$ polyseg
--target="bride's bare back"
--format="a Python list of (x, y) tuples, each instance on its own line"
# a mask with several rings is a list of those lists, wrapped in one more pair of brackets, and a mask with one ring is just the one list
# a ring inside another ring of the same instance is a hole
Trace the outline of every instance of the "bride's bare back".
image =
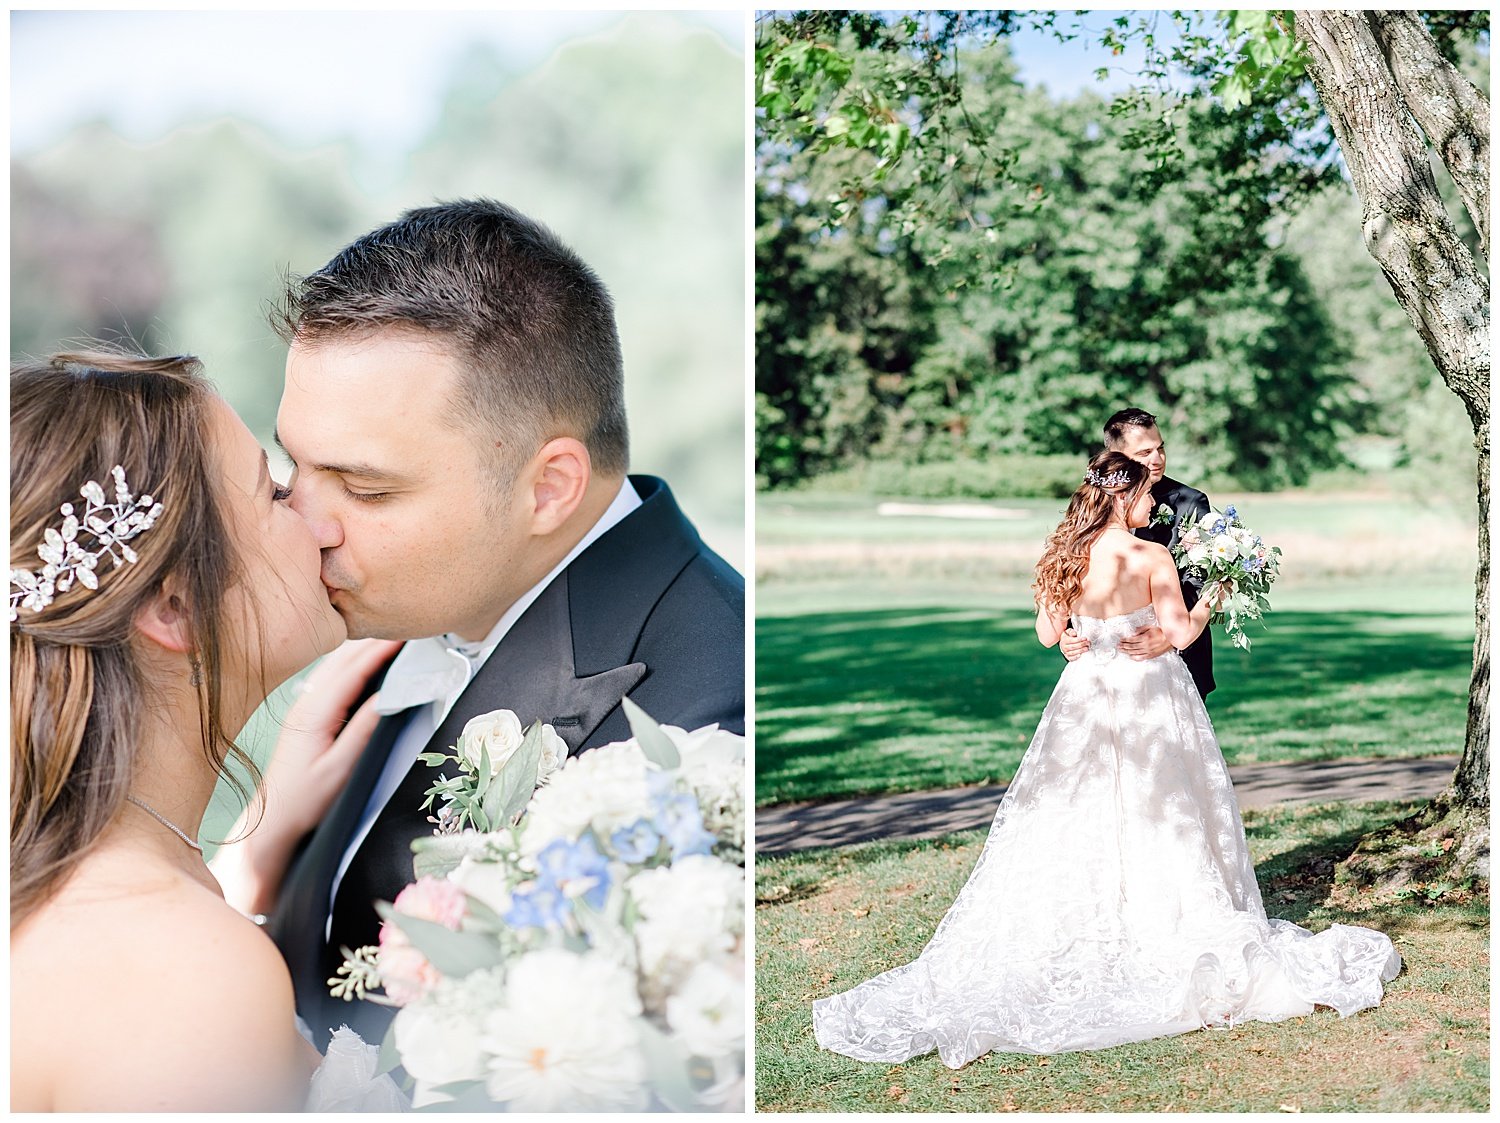
[(1125, 530), (1108, 529), (1099, 535), (1090, 550), (1090, 561), (1078, 598), (1070, 608), (1070, 615), (1103, 619), (1127, 614), (1153, 603), (1151, 580), (1152, 571), (1164, 550), (1160, 545), (1139, 539)]
[(1105, 619), (1126, 614), (1153, 605), (1158, 623), (1170, 643), (1178, 649), (1188, 646), (1200, 634), (1208, 619), (1208, 604), (1190, 613), (1185, 604), (1175, 565), (1166, 547), (1138, 538), (1127, 530), (1113, 527), (1103, 531), (1090, 548), (1090, 561), (1080, 592), (1066, 613), (1039, 608), (1037, 634), (1044, 646), (1053, 646), (1067, 627), (1069, 615)]

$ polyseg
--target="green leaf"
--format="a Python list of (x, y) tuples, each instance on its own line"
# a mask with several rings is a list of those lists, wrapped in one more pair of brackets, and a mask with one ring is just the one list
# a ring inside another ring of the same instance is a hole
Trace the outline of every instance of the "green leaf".
[(681, 763), (680, 755), (675, 745), (655, 720), (630, 699), (626, 697), (621, 700), (633, 734), (647, 759), (662, 768), (668, 770), (678, 768)]
[(380, 901), (376, 909), (405, 933), (417, 949), (445, 976), (462, 977), (476, 970), (497, 965), (503, 960), (500, 950), (488, 936), (478, 933), (456, 932), (440, 924), (402, 914)]
[(512, 823), (523, 812), (535, 791), (542, 752), (543, 723), (535, 721), (527, 730), (521, 744), (500, 770), (483, 797), (483, 811), (490, 822), (499, 824)]
[[(416, 852), (413, 861), (414, 876), (418, 878), (429, 877), (443, 878), (459, 867), (462, 859), (454, 850), (440, 847), (424, 847)], [(425, 841), (420, 839), (416, 842)]]
[(664, 1032), (642, 1019), (639, 1023), (642, 1040), (642, 1052), (647, 1065), (652, 1092), (671, 1110), (679, 1112), (693, 1112), (700, 1107), (688, 1076), (688, 1056)]
[(376, 1075), (388, 1074), (396, 1069), (401, 1063), (401, 1057), (397, 1049), (395, 1041), (394, 1022), (392, 1022), (383, 1037), (378, 1052)]
[(1248, 104), (1250, 100), (1250, 86), (1239, 67), (1220, 78), (1213, 88), (1213, 93), (1220, 97), (1226, 109), (1233, 109)]
[(484, 1081), (455, 1081), (454, 1082), (433, 1087), (433, 1091), (452, 1096), (450, 1100), (435, 1103), (420, 1109), (424, 1112), (475, 1112), (494, 1113), (497, 1105), (487, 1097)]

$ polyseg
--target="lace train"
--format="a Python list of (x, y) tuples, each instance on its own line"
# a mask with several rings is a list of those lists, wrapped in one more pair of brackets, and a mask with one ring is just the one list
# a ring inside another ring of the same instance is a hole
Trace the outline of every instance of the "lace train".
[(1043, 1054), (1092, 1049), (1248, 1020), (1279, 1021), (1327, 1004), (1344, 1016), (1376, 1004), (1402, 963), (1389, 938), (1368, 928), (1336, 924), (1316, 934), (1265, 914), (1227, 768), (1187, 669), (1175, 653), (1141, 663), (1115, 654), (1118, 640), (1155, 621), (1150, 606), (1125, 616), (1076, 622), (1092, 650), (1065, 668), (1022, 763), (999, 807), (975, 870), (918, 959), (813, 1005), (814, 1032), (819, 1045), (861, 1060), (896, 1062), (934, 1049), (954, 1069), (991, 1050)]

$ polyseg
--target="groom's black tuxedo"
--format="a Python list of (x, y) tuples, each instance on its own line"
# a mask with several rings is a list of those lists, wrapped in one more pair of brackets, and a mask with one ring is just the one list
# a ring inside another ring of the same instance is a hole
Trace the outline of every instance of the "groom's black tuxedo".
[[(1154, 505), (1166, 504), (1174, 512), (1171, 525), (1149, 525), (1135, 530), (1137, 537), (1158, 543), (1170, 549), (1178, 540), (1180, 528), (1189, 520), (1195, 520), (1208, 513), (1210, 506), (1205, 493), (1164, 476), (1151, 490)], [(1215, 687), (1212, 666), (1211, 637), (1206, 627), (1200, 637), (1181, 653), (1200, 695), (1205, 698)], [(1201, 580), (1183, 578), (1180, 584), (1187, 608), (1191, 610), (1198, 602)]]
[[(573, 753), (631, 736), (621, 701), (626, 694), (656, 720), (690, 729), (717, 722), (722, 728), (744, 733), (744, 582), (742, 576), (705, 546), (662, 480), (646, 476), (630, 477), (643, 503), (584, 550), (519, 617), (426, 744), (425, 752), (446, 752), (470, 718), (501, 707), (514, 710), (525, 726), (538, 719), (551, 723)], [(374, 901), (390, 901), (412, 877), (411, 842), (433, 829), (420, 805), (439, 770), (417, 762), (380, 812), (340, 883), (327, 939), (324, 934), (331, 881), (395, 741), (412, 711), (382, 718), (346, 787), (292, 864), (270, 929), (292, 972), (298, 1008), (325, 1048), (331, 1029), (346, 1023), (368, 1041), (379, 1042), (394, 1011), (369, 1002), (344, 1003), (328, 997), (327, 984), (342, 960), (341, 949), (376, 943), (380, 923)]]

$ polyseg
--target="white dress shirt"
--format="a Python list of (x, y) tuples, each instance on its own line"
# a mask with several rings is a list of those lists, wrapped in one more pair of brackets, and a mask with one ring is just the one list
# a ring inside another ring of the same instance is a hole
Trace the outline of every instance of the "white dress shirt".
[(628, 477), (605, 512), (564, 558), (545, 577), (514, 602), (482, 641), (465, 642), (450, 634), (407, 642), (393, 661), (378, 693), (375, 709), (384, 716), (411, 710), (411, 717), (397, 737), (333, 879), (329, 897), (329, 915), (325, 925), (325, 939), (331, 929), (333, 899), (352, 860), (378, 816), (468, 684), (523, 613), (580, 553), (642, 504)]

